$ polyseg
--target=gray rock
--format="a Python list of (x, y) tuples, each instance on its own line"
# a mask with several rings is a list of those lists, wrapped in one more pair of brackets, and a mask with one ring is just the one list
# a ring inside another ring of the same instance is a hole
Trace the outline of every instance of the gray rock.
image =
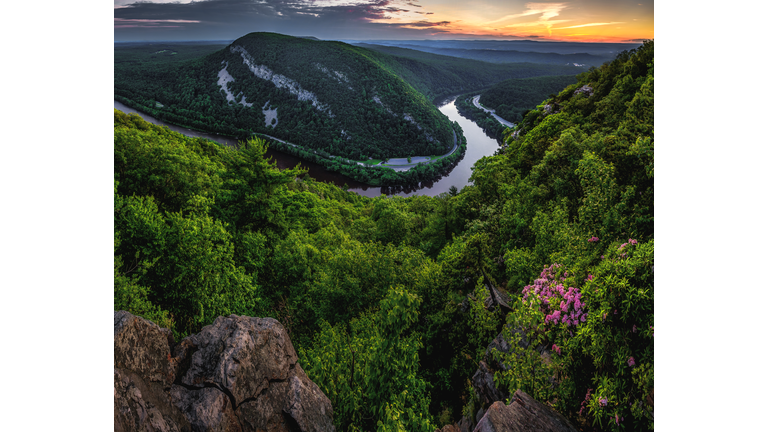
[(464, 415), (460, 421), (459, 420), (458, 426), (461, 432), (470, 432), (473, 430), (474, 422), (472, 419), (465, 416)]
[(210, 387), (193, 390), (175, 384), (169, 391), (174, 405), (180, 409), (191, 424), (193, 431), (227, 432), (242, 431), (239, 420), (233, 411), (232, 405), (227, 395), (218, 389)]
[(330, 402), (314, 383), (307, 378), (300, 365), (296, 364), (289, 372), (287, 379), (278, 382), (272, 383), (265, 393), (263, 397), (243, 403), (238, 409), (245, 431), (270, 430), (283, 430), (320, 431), (335, 430), (332, 421), (332, 408)]
[(585, 85), (574, 91), (574, 95), (585, 93), (589, 98), (593, 93), (593, 88), (588, 85)]
[(484, 361), (481, 361), (477, 370), (472, 378), (472, 385), (474, 390), (482, 404), (486, 406), (498, 401), (506, 399), (507, 394), (506, 394), (498, 389), (494, 381), (493, 374), (489, 369), (487, 365)]
[(152, 382), (159, 382), (167, 386), (171, 384), (175, 375), (174, 366), (171, 360), (170, 347), (173, 343), (173, 337), (170, 330), (161, 328), (155, 324), (140, 317), (135, 316), (125, 311), (116, 311), (114, 315), (114, 367), (133, 371)]
[(512, 432), (535, 431), (558, 432), (576, 432), (577, 430), (565, 417), (521, 391), (517, 390), (512, 398), (511, 404), (507, 406), (501, 402), (496, 402), (489, 407), (485, 415), (478, 423), (473, 432)]
[(182, 384), (187, 386), (202, 387), (206, 385), (214, 385), (234, 398), (233, 403), (237, 406), (247, 399), (256, 397), (269, 386), (270, 381), (281, 381), (286, 379), (290, 367), (296, 364), (297, 356), (285, 329), (273, 318), (259, 318), (231, 315), (227, 317), (217, 317), (213, 324), (205, 327), (198, 333), (185, 338), (174, 350), (175, 356), (182, 360), (183, 365), (179, 371), (179, 377)]
[(236, 432), (256, 430), (271, 431), (335, 431), (332, 421), (333, 410), (329, 400), (306, 375), (297, 361), (297, 356), (285, 329), (274, 319), (235, 316), (219, 317), (199, 333), (187, 337), (171, 350), (173, 339), (169, 331), (139, 317), (120, 311), (115, 313), (115, 397), (114, 414), (116, 431), (159, 431), (166, 432), (207, 431)]
[(172, 432), (191, 431), (190, 425), (181, 412), (170, 404), (166, 393), (161, 386), (156, 383), (149, 383), (141, 377), (129, 371), (114, 368), (114, 431)]
[(169, 343), (173, 341), (172, 333), (151, 322), (124, 311), (114, 312), (114, 431), (154, 431), (163, 432), (190, 431), (190, 425), (181, 411), (170, 403), (170, 398), (165, 388), (170, 386), (174, 378), (174, 363), (171, 359)]
[(484, 416), (484, 412), (483, 408), (480, 408), (477, 413), (476, 416), (476, 422), (479, 422), (482, 418)]

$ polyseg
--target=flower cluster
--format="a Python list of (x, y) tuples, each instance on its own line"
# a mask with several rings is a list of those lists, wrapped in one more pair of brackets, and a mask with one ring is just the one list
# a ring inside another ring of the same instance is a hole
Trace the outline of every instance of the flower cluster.
[(601, 398), (599, 401), (600, 406), (605, 407), (608, 405), (608, 402), (606, 398)]
[(574, 326), (586, 322), (587, 314), (583, 307), (580, 291), (576, 288), (570, 287), (566, 289), (562, 283), (566, 279), (562, 277), (557, 279), (556, 270), (562, 266), (559, 264), (554, 264), (542, 271), (539, 278), (535, 280), (533, 285), (524, 286), (522, 299), (527, 300), (530, 295), (538, 297), (541, 301), (541, 311), (546, 315), (545, 322), (555, 324), (562, 323), (568, 326)]
[(561, 354), (561, 348), (559, 347), (555, 344), (553, 344), (552, 349), (554, 351), (558, 353), (556, 354)]
[(595, 236), (594, 236), (589, 239), (588, 238), (588, 242), (598, 242), (599, 240), (599, 238)]
[(591, 397), (592, 388), (589, 388), (586, 394), (584, 399), (581, 403), (581, 405), (580, 409), (578, 413), (579, 416), (583, 415), (584, 412)]
[(630, 356), (628, 360), (628, 364), (630, 367), (634, 367), (635, 365), (635, 361), (634, 357)]
[(625, 247), (628, 245), (637, 245), (638, 241), (630, 238), (629, 237), (628, 242), (622, 244), (618, 249), (620, 251)]

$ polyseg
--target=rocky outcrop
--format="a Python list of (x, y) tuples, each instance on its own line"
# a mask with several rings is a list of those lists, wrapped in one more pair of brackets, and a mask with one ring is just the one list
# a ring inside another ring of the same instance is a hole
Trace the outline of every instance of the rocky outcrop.
[(115, 386), (114, 423), (117, 431), (333, 431), (332, 417), (333, 411), (329, 400), (306, 375), (297, 362), (297, 355), (284, 328), (275, 319), (238, 316), (218, 317), (213, 324), (175, 345), (170, 331), (124, 311), (115, 312), (114, 354)]
[(489, 294), (484, 301), (484, 305), (486, 309), (491, 311), (499, 309), (505, 314), (512, 311), (511, 307), (508, 304), (510, 297), (506, 294), (502, 294), (494, 285), (484, 270), (481, 271), (484, 276), (485, 286), (486, 290)]
[(494, 381), (494, 373), (489, 369), (487, 364), (483, 361), (481, 361), (477, 370), (472, 378), (472, 386), (478, 398), (483, 405), (489, 405), (497, 401), (505, 400), (508, 394), (498, 389)]
[(574, 95), (576, 95), (584, 93), (588, 97), (592, 96), (593, 92), (594, 92), (592, 87), (588, 85), (585, 85), (574, 91)]
[(506, 405), (502, 402), (496, 402), (490, 406), (485, 414), (475, 427), (474, 432), (511, 432), (534, 431), (563, 432), (576, 432), (577, 430), (565, 417), (543, 404), (535, 400), (523, 391), (517, 390), (513, 396), (510, 405)]
[[(471, 383), (476, 395), (483, 406), (487, 406), (497, 401), (504, 401), (509, 397), (509, 393), (499, 389), (494, 380), (495, 372), (507, 370), (510, 368), (498, 359), (494, 352), (509, 354), (512, 347), (502, 332), (497, 335), (487, 347), (483, 360), (479, 363), (478, 368), (472, 377)], [(539, 354), (544, 362), (550, 363), (551, 359), (551, 355), (544, 345), (539, 345), (534, 348)], [(523, 332), (519, 328), (511, 331), (514, 334), (520, 334), (521, 336), (518, 346), (523, 349), (528, 349), (531, 345)], [(555, 383), (554, 378), (550, 378), (550, 382), (554, 387)]]

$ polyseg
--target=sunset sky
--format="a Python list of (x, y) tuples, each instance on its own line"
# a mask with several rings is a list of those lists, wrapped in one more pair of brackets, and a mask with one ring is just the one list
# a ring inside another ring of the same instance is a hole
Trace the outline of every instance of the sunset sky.
[(231, 40), (251, 32), (266, 31), (298, 36), (313, 36), (323, 39), (520, 39), (598, 42), (636, 42), (654, 38), (654, 1), (636, 0), (592, 0), (546, 1), (492, 0), (223, 0), (181, 1), (159, 0), (136, 2), (132, 0), (114, 0), (114, 41), (155, 40)]

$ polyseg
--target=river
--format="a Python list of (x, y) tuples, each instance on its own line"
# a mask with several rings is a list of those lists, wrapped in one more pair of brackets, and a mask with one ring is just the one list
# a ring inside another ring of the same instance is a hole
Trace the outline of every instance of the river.
[[(497, 141), (489, 137), (472, 121), (460, 115), (453, 100), (446, 103), (438, 109), (451, 120), (459, 123), (467, 140), (467, 149), (465, 155), (453, 169), (438, 180), (421, 185), (415, 190), (409, 189), (386, 187), (374, 187), (335, 172), (330, 172), (321, 165), (303, 160), (292, 155), (271, 149), (267, 150), (267, 155), (273, 158), (279, 168), (283, 169), (295, 167), (299, 163), (309, 170), (308, 174), (313, 178), (320, 181), (330, 182), (342, 187), (346, 184), (349, 190), (364, 196), (373, 197), (383, 194), (405, 196), (421, 195), (434, 196), (449, 190), (451, 186), (456, 186), (459, 190), (470, 183), (471, 169), (475, 162), (484, 156), (492, 155), (499, 147)], [(221, 144), (232, 146), (236, 144), (235, 139), (168, 124), (160, 120), (131, 108), (115, 100), (113, 107), (127, 113), (134, 113), (139, 115), (145, 120), (154, 124), (166, 126), (170, 129), (188, 136), (201, 137), (215, 141)]]

